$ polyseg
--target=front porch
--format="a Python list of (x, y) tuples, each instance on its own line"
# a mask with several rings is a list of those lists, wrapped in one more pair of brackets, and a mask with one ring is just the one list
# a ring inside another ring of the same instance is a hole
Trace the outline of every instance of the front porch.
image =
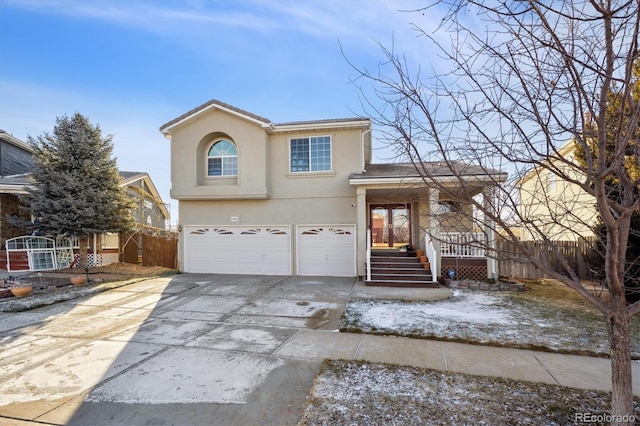
[[(428, 259), (427, 267), (431, 283), (442, 282), (443, 278), (485, 280), (498, 278), (496, 257), (489, 255), (495, 248), (495, 224), (483, 215), (478, 215), (474, 208), (478, 206), (478, 196), (481, 208), (494, 206), (494, 187), (498, 180), (493, 177), (485, 179), (474, 174), (463, 184), (450, 180), (445, 189), (441, 183), (431, 184), (417, 173), (415, 166), (402, 164), (367, 165), (367, 171), (351, 175), (350, 184), (356, 187), (357, 200), (358, 274), (368, 282), (382, 281), (377, 273), (375, 262), (377, 256), (408, 246), (424, 252)], [(393, 281), (399, 281), (398, 277), (393, 277)]]

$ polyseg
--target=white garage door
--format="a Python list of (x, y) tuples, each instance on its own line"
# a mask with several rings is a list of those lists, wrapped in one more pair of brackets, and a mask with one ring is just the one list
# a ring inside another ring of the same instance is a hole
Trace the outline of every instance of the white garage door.
[(311, 276), (356, 276), (355, 225), (337, 225), (335, 226), (297, 226), (297, 251), (298, 275)]
[(286, 226), (185, 226), (184, 267), (185, 272), (202, 273), (262, 274), (267, 275), (291, 275), (291, 248), (290, 227)]

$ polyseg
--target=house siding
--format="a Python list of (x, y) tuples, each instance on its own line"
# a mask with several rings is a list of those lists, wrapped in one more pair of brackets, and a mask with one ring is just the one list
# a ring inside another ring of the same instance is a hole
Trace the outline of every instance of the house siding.
[(33, 167), (33, 161), (29, 152), (21, 148), (0, 139), (0, 176), (8, 176), (29, 173)]
[[(558, 176), (554, 177), (555, 184), (550, 187), (549, 182), (551, 172), (547, 170), (536, 171), (532, 169), (520, 185), (520, 213), (522, 217), (530, 219), (548, 239), (559, 241), (575, 241), (581, 238), (593, 236), (592, 226), (597, 222), (597, 215), (595, 207), (595, 198), (576, 184), (562, 178)], [(542, 236), (531, 232), (527, 226), (521, 226), (521, 239), (525, 241), (540, 240)], [(584, 177), (574, 168), (564, 165), (562, 169), (571, 179), (580, 180)], [(573, 142), (569, 142), (561, 151), (564, 156), (568, 158), (573, 154)]]
[[(231, 117), (225, 112), (214, 110), (187, 126), (176, 129), (172, 136), (171, 150), (172, 198), (182, 199), (241, 198), (269, 198), (269, 189), (267, 185), (268, 135), (260, 126), (235, 117)], [(206, 163), (207, 149), (215, 138), (227, 138), (236, 144), (238, 151), (238, 178), (233, 178), (206, 177)]]

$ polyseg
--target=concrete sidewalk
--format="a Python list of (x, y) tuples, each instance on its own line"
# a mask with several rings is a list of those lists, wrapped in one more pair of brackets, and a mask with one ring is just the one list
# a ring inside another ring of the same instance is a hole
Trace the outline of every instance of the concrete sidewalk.
[[(399, 337), (336, 333), (314, 330), (300, 330), (291, 340), (273, 355), (310, 360), (334, 359), (361, 360), (480, 375), (500, 377), (568, 386), (577, 388), (610, 391), (611, 373), (610, 359), (505, 348)], [(634, 394), (640, 396), (640, 363), (636, 361), (633, 365), (633, 382)]]
[[(222, 276), (182, 274), (132, 284), (92, 296), (19, 313), (0, 313), (0, 340), (3, 354), (0, 360), (0, 423), (9, 425), (36, 422), (48, 424), (112, 425), (117, 424), (245, 425), (258, 424), (289, 425), (297, 422), (322, 359), (356, 359), (565, 385), (590, 389), (609, 390), (610, 372), (609, 360), (605, 359), (395, 337), (340, 333), (336, 331), (345, 306), (352, 297), (389, 298), (388, 290), (398, 299), (397, 290), (367, 288), (351, 279), (327, 278)], [(401, 297), (422, 300), (437, 293), (412, 288)], [(634, 362), (634, 392), (640, 395), (640, 363)], [(448, 289), (439, 289), (439, 297), (447, 297)]]

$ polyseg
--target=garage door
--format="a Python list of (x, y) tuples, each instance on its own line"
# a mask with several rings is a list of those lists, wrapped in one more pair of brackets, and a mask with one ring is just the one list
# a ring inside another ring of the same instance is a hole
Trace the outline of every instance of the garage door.
[(291, 248), (290, 227), (286, 226), (185, 226), (184, 267), (185, 272), (202, 273), (264, 274), (269, 275), (291, 275)]
[(313, 276), (356, 276), (355, 225), (339, 225), (337, 226), (297, 226), (297, 251), (298, 275)]

